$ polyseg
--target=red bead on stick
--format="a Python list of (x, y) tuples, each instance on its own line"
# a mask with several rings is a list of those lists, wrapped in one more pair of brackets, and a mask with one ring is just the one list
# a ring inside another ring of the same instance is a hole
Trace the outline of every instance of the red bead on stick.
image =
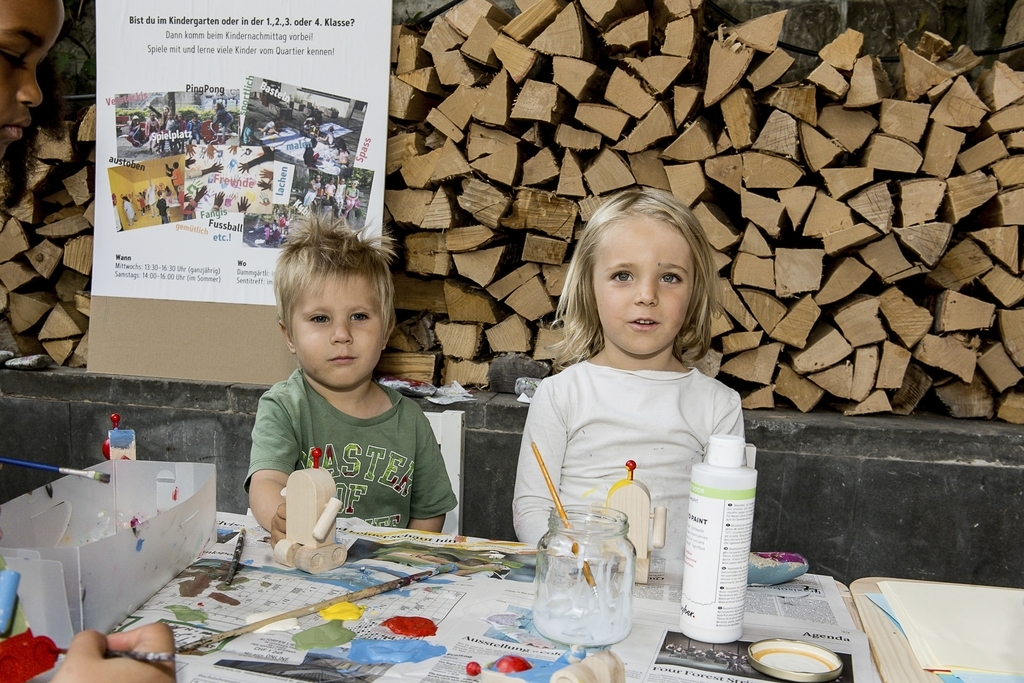
[(315, 469), (319, 468), (322, 456), (322, 450), (316, 446), (311, 449), (311, 457), (313, 461), (313, 468)]
[(110, 415), (110, 420), (114, 430), (118, 429), (121, 417), (118, 413), (114, 413)]
[(633, 481), (633, 473), (637, 466), (634, 460), (626, 460), (625, 466), (628, 471), (628, 479)]

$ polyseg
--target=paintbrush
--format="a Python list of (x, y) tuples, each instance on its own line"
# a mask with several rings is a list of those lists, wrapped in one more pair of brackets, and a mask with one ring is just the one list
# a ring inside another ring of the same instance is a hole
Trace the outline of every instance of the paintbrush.
[[(148, 652), (117, 650), (106, 650), (104, 654), (104, 658), (123, 658), (132, 659), (138, 661), (154, 663), (171, 662), (175, 662), (176, 654), (173, 652)], [(69, 651), (64, 648), (56, 648), (58, 654), (66, 655)]]
[(238, 534), (236, 544), (231, 562), (225, 580), (226, 585), (230, 586), (238, 569), (246, 537), (246, 529), (242, 528)]
[[(551, 479), (543, 459), (534, 441), (530, 443), (550, 493), (554, 504), (559, 516), (563, 522), (566, 528), (571, 528), (571, 523), (561, 502), (556, 489)], [(596, 596), (598, 595), (596, 583), (588, 562), (584, 559), (583, 566), (583, 571), (584, 577)], [(573, 555), (578, 553), (578, 545), (574, 542), (572, 546)]]
[(189, 654), (199, 649), (205, 648), (231, 638), (255, 631), (265, 626), (286, 619), (311, 615), (342, 602), (354, 602), (404, 587), (431, 577), (457, 570), (456, 565), (448, 563), (440, 565), (434, 568), (380, 584), (359, 591), (348, 593), (317, 603), (279, 614), (230, 631), (222, 632), (182, 646), (178, 650), (178, 654)]
[(53, 472), (57, 472), (61, 474), (78, 476), (95, 480), (102, 483), (109, 483), (111, 479), (110, 474), (97, 471), (91, 471), (68, 468), (22, 460), (0, 457), (0, 463)]

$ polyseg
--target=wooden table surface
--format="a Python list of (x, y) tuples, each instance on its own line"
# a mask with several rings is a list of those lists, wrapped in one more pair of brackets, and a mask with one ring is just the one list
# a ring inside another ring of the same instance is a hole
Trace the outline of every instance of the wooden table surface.
[(881, 608), (875, 604), (867, 597), (867, 593), (882, 593), (877, 582), (884, 581), (911, 581), (903, 579), (892, 579), (881, 577), (868, 577), (853, 581), (850, 587), (856, 610), (851, 610), (859, 615), (862, 627), (869, 639), (873, 660), (884, 683), (941, 683), (941, 679), (936, 675), (921, 669), (906, 637)]

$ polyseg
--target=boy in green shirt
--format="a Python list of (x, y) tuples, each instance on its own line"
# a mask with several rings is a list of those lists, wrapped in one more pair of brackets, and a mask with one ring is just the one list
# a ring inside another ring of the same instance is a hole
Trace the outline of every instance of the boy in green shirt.
[(250, 466), (246, 482), (251, 508), (258, 522), (271, 531), (272, 546), (285, 535), (286, 505), (281, 493), (292, 470), (312, 467), (311, 448), (323, 450), (322, 466), (333, 474), (342, 506), (339, 517), (357, 517), (375, 525), (441, 531), (445, 514), (457, 506), (440, 451), (426, 416), (412, 400), (374, 382), (371, 376), (394, 325), (394, 287), (388, 264), (394, 255), (387, 237), (370, 237), (351, 231), (344, 222), (315, 215), (289, 235), (278, 259), (274, 282), (279, 322), (288, 346), (300, 366), (288, 379), (272, 386), (260, 399), (252, 437)]

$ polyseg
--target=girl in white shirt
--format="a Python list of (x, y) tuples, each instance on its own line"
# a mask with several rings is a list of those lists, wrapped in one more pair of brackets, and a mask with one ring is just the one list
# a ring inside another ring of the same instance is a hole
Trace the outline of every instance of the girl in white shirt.
[(563, 504), (604, 504), (611, 485), (626, 477), (625, 461), (637, 462), (635, 477), (650, 489), (653, 505), (668, 508), (667, 545), (652, 555), (681, 560), (683, 553), (691, 466), (700, 461), (711, 434), (744, 434), (739, 394), (691, 367), (710, 347), (712, 314), (716, 310), (718, 281), (710, 243), (693, 213), (667, 192), (647, 188), (626, 190), (611, 197), (595, 211), (583, 232), (568, 269), (557, 315), (565, 339), (554, 347), (562, 371), (540, 383), (530, 408), (520, 452), (513, 505), (514, 524), (519, 540), (533, 545), (547, 532), (552, 500), (530, 445), (536, 442)]

